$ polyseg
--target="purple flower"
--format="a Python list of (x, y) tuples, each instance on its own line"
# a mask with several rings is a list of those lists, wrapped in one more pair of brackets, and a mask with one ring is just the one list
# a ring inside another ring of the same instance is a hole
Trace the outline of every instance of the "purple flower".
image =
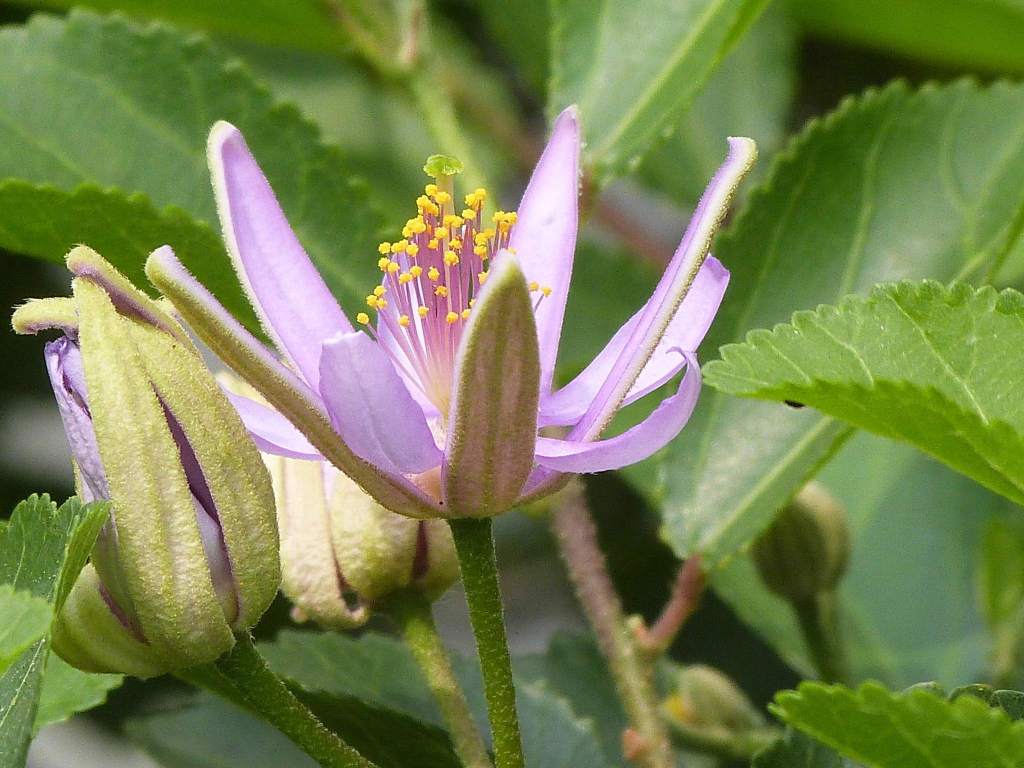
[[(209, 143), (210, 166), (229, 253), (267, 334), (285, 359), (285, 366), (247, 334), (180, 265), (167, 248), (153, 253), (147, 272), (208, 344), (263, 394), (280, 413), (242, 398), (233, 400), (262, 450), (296, 458), (328, 458), (390, 509), (416, 517), (493, 515), (558, 488), (564, 475), (616, 469), (649, 457), (676, 436), (691, 415), (701, 386), (695, 351), (719, 307), (729, 274), (707, 251), (733, 192), (757, 154), (750, 139), (730, 139), (730, 156), (712, 181), (654, 294), (578, 377), (559, 390), (552, 387), (576, 241), (580, 132), (575, 108), (561, 113), (516, 214), (496, 213), (491, 227), (481, 220), (483, 189), (466, 195), (464, 211), (441, 180), (417, 201), (420, 214), (406, 224), (401, 242), (381, 245), (382, 282), (366, 300), (377, 319), (358, 313), (369, 333), (353, 326), (306, 255), (238, 130), (223, 122), (214, 126)], [(599, 439), (617, 410), (663, 385), (686, 367), (680, 386), (645, 420), (614, 438)]]

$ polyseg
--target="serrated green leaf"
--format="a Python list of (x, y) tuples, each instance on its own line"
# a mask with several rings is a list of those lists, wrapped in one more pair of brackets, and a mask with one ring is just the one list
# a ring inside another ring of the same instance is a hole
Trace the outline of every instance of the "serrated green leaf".
[[(1010, 246), (1024, 195), (1024, 135), (1017, 129), (1024, 119), (1024, 86), (997, 85), (983, 89), (966, 81), (912, 93), (900, 84), (847, 103), (827, 119), (811, 124), (774, 166), (766, 184), (750, 195), (749, 203), (730, 232), (715, 243), (714, 252), (733, 273), (728, 293), (703, 347), (706, 351), (743, 338), (748, 330), (788, 320), (794, 311), (835, 301), (886, 280), (929, 277), (943, 281), (971, 274), (987, 275)], [(688, 426), (663, 454), (665, 480), (665, 536), (680, 557), (701, 551), (709, 568), (721, 563), (763, 529), (773, 514), (836, 448), (850, 428), (814, 411), (730, 398), (706, 389)]]
[(780, 147), (784, 139), (796, 85), (796, 31), (782, 4), (777, 2), (769, 6), (711, 76), (670, 136), (647, 155), (637, 171), (642, 180), (679, 204), (691, 209), (695, 208), (706, 185), (726, 155), (726, 136), (747, 136), (757, 141), (759, 159), (741, 192), (746, 192), (750, 181), (763, 177), (769, 166), (768, 160)]
[(76, 713), (89, 710), (105, 702), (109, 692), (122, 684), (124, 676), (117, 674), (86, 673), (72, 667), (54, 654), (49, 654), (43, 679), (38, 708), (32, 730), (37, 731), (45, 726), (64, 721)]
[[(0, 131), (0, 179), (15, 179), (33, 186), (50, 185), (68, 194), (82, 186), (122, 190), (133, 197), (87, 190), (69, 198), (50, 195), (60, 227), (44, 239), (45, 249), (36, 249), (13, 219), (25, 209), (0, 207), (0, 246), (13, 246), (2, 239), (7, 228), (19, 234), (17, 245), (32, 255), (50, 256), (62, 241), (68, 250), (82, 233), (92, 234), (98, 225), (81, 219), (90, 214), (115, 222), (134, 206), (129, 222), (144, 228), (135, 243), (111, 237), (104, 256), (128, 273), (137, 275), (151, 240), (168, 236), (171, 245), (193, 254), (189, 266), (243, 321), (253, 319), (231, 270), (203, 224), (218, 228), (205, 155), (206, 134), (218, 118), (237, 124), (266, 173), (296, 232), (333, 291), (354, 307), (377, 279), (374, 238), (379, 224), (363, 187), (352, 179), (351, 168), (339, 151), (322, 144), (316, 128), (288, 106), (283, 106), (236, 61), (227, 58), (205, 40), (157, 23), (144, 28), (119, 18), (74, 11), (64, 20), (37, 15), (27, 25), (0, 30), (0, 112), (6, 116)], [(21, 206), (47, 201), (45, 190), (34, 190), (39, 197), (17, 198)], [(167, 207), (183, 210), (194, 222)], [(48, 207), (35, 213), (47, 218)]]
[[(924, 680), (934, 680), (951, 687), (983, 678), (992, 640), (976, 608), (976, 570), (986, 526), (991, 520), (1012, 519), (1020, 513), (1016, 505), (908, 446), (859, 431), (817, 478), (846, 508), (851, 526), (853, 558), (837, 592), (839, 621), (852, 680), (875, 679), (899, 689)], [(742, 553), (713, 574), (713, 589), (795, 669), (808, 677), (815, 674), (792, 608), (762, 585), (748, 556)]]
[(1024, 48), (1020, 44), (1024, 31), (1024, 2), (1016, 0), (901, 0), (897, 3), (881, 0), (790, 0), (791, 10), (802, 25), (815, 33), (946, 65), (985, 71), (1024, 72)]
[(823, 306), (814, 312), (797, 312), (791, 325), (779, 325), (771, 332), (753, 331), (745, 344), (724, 346), (721, 359), (707, 364), (704, 381), (718, 389), (735, 395), (804, 403), (862, 429), (911, 444), (1018, 503), (1024, 503), (1024, 396), (1007, 373), (1024, 365), (1017, 357), (1024, 342), (1024, 296), (1009, 289), (1000, 294), (988, 286), (978, 290), (957, 283), (950, 291), (938, 283), (906, 283), (878, 286), (868, 299), (849, 296), (837, 308)]
[(0, 616), (2, 620), (0, 627), (0, 675), (4, 672), (14, 659), (47, 634), (53, 615), (52, 607), (48, 601), (25, 591), (18, 591), (10, 584), (0, 584)]
[(117, 11), (139, 18), (159, 18), (179, 23), (187, 27), (258, 40), (277, 45), (305, 49), (342, 50), (344, 40), (328, 15), (327, 7), (308, 0), (282, 3), (271, 0), (87, 0), (83, 2), (64, 0), (36, 0), (33, 5), (63, 10), (78, 6), (105, 12)]
[[(0, 584), (7, 584), (52, 604), (55, 611), (59, 608), (84, 564), (109, 511), (107, 503), (83, 504), (76, 498), (70, 499), (58, 508), (47, 495), (31, 497), (17, 506), (8, 524), (0, 533)], [(23, 765), (35, 721), (47, 657), (47, 640), (45, 636), (22, 653), (0, 676), (0, 768), (12, 768)]]
[(767, 0), (649, 0), (628, 3), (617, 0), (556, 0), (551, 4), (552, 54), (548, 104), (549, 118), (573, 103), (580, 107), (585, 144), (584, 162), (593, 169), (599, 183), (607, 182), (639, 160), (662, 134), (676, 125), (716, 66), (766, 5)]
[(951, 702), (923, 690), (913, 690), (905, 694), (892, 693), (879, 684), (869, 682), (861, 685), (856, 692), (839, 686), (828, 686), (816, 683), (802, 683), (797, 692), (788, 691), (777, 694), (773, 710), (788, 723), (848, 756), (879, 768), (1015, 768), (1024, 765), (1024, 723), (1012, 723), (1004, 712), (968, 695)]

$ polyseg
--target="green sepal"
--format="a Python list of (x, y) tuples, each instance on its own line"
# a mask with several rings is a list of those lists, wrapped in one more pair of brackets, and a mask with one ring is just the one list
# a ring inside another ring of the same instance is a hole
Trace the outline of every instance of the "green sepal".
[(487, 517), (506, 512), (515, 505), (534, 464), (540, 379), (539, 347), (532, 302), (526, 280), (515, 258), (508, 252), (493, 266), (466, 325), (454, 371), (455, 387), (450, 413), (443, 481), (449, 516), (456, 517)]
[[(159, 658), (178, 666), (191, 666), (213, 660), (233, 645), (234, 639), (213, 586), (178, 448), (127, 326), (142, 322), (121, 316), (102, 287), (85, 278), (74, 279), (73, 290), (80, 317), (80, 343), (93, 423), (114, 506), (111, 514), (117, 537), (117, 558), (129, 595), (113, 595), (119, 602), (128, 597), (143, 634)], [(147, 325), (155, 335), (162, 331)]]
[(139, 355), (140, 362), (160, 401), (178, 422), (201, 467), (216, 508), (224, 544), (232, 567), (233, 589), (221, 600), (230, 599), (233, 605), (223, 607), (233, 630), (246, 630), (252, 626), (274, 599), (282, 579), (277, 552), (279, 545), (273, 490), (270, 476), (260, 454), (237, 412), (230, 403), (201, 359), (193, 354), (191, 341), (186, 348), (173, 337), (150, 325), (130, 322), (125, 327)]
[(11, 321), (13, 330), (20, 335), (32, 335), (44, 330), (59, 329), (70, 335), (78, 334), (78, 318), (73, 299), (65, 297), (51, 297), (53, 298), (32, 299), (15, 309)]
[(172, 661), (168, 663), (159, 651), (135, 638), (112, 612), (102, 595), (99, 576), (92, 564), (88, 564), (81, 573), (52, 627), (51, 643), (54, 651), (69, 664), (83, 671), (97, 673), (117, 672), (143, 678), (152, 677), (170, 671), (178, 666)]

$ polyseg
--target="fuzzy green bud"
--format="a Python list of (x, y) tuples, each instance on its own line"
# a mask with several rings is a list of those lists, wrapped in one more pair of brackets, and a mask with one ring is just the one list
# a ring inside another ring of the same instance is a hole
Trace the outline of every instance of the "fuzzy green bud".
[(353, 481), (327, 462), (300, 460), (265, 454), (264, 458), (273, 476), (281, 532), (282, 590), (295, 604), (296, 619), (310, 618), (325, 627), (345, 629), (361, 625), (369, 618), (371, 605), (395, 591), (410, 586), (419, 588), (429, 599), (436, 599), (459, 578), (459, 570), (451, 533), (444, 520), (418, 520), (393, 513), (378, 504)]
[(73, 299), (32, 302), (16, 312), (13, 323), (19, 332), (36, 332), (48, 327), (63, 330), (64, 336), (46, 347), (46, 362), (75, 460), (78, 492), (87, 501), (100, 498), (112, 501), (111, 517), (92, 551), (91, 562), (73, 588), (55, 626), (53, 648), (69, 662), (88, 671), (111, 671), (148, 676), (212, 661), (234, 645), (234, 633), (250, 628), (273, 600), (280, 581), (276, 521), (270, 477), (246, 429), (178, 322), (89, 248), (78, 247), (67, 256), (73, 274)]
[(770, 526), (753, 545), (752, 556), (762, 580), (771, 591), (795, 603), (804, 603), (820, 594), (834, 589), (845, 572), (850, 555), (850, 533), (846, 513), (841, 504), (820, 484), (812, 482), (803, 488), (792, 501), (785, 506)]

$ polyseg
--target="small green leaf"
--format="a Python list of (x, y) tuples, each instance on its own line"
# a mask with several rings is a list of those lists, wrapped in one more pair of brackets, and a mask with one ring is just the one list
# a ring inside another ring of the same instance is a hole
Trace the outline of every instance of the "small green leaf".
[(848, 756), (879, 768), (1017, 768), (1024, 765), (1024, 723), (1012, 723), (1001, 709), (991, 707), (975, 697), (965, 695), (952, 702), (922, 690), (913, 690), (905, 694), (892, 693), (877, 683), (866, 682), (855, 692), (844, 687), (805, 682), (797, 690), (778, 693), (773, 710), (788, 723)]
[(677, 124), (700, 88), (733, 45), (766, 5), (766, 0), (646, 0), (626, 4), (612, 0), (555, 0), (551, 7), (552, 29), (552, 60), (548, 104), (550, 118), (571, 104), (579, 105), (585, 139), (585, 163), (593, 169), (599, 182), (608, 182), (642, 157), (659, 137)]
[[(0, 533), (0, 585), (6, 584), (46, 601), (57, 611), (86, 561), (96, 537), (110, 511), (106, 503), (83, 504), (76, 498), (70, 499), (58, 508), (47, 495), (31, 497), (17, 506), (8, 524)], [(0, 768), (23, 765), (33, 730), (48, 653), (46, 637), (42, 638), (22, 653), (0, 676)]]
[(730, 345), (722, 349), (722, 359), (706, 365), (705, 381), (721, 391), (743, 396), (804, 403), (856, 426), (886, 437), (906, 441), (1016, 502), (1024, 504), (1024, 391), (1014, 387), (1006, 373), (1024, 366), (1024, 296), (1007, 288), (1001, 295), (991, 288), (974, 289), (957, 283), (951, 291), (936, 283), (905, 283), (877, 287), (868, 299), (848, 297), (837, 308), (822, 306), (815, 312), (797, 312), (791, 325), (778, 325), (772, 332), (753, 331), (744, 345)]
[(788, 4), (797, 20), (812, 32), (957, 68), (990, 71), (1024, 72), (1024, 46), (1020, 45), (1024, 32), (1024, 2), (1018, 0), (901, 0), (897, 4), (885, 0), (792, 0)]
[[(850, 293), (865, 293), (876, 283), (907, 278), (949, 280), (974, 276), (984, 283), (1012, 246), (1024, 197), (1024, 135), (1017, 128), (1024, 117), (1024, 87), (1002, 84), (983, 89), (966, 81), (912, 92), (900, 84), (848, 101), (829, 117), (812, 123), (775, 163), (765, 184), (750, 195), (748, 205), (729, 232), (715, 243), (714, 252), (732, 272), (729, 291), (703, 346), (703, 359), (728, 342), (741, 341), (749, 330), (788, 321), (794, 311), (833, 302)], [(699, 551), (711, 569), (740, 549), (766, 525), (774, 513), (851, 432), (848, 427), (813, 410), (730, 398), (706, 388), (686, 429), (663, 453), (665, 537), (681, 557)], [(913, 194), (907, 193), (907, 179), (913, 180)]]
[(17, 591), (10, 584), (1, 584), (0, 589), (0, 615), (3, 619), (3, 624), (0, 628), (0, 674), (2, 674), (14, 659), (46, 635), (53, 616), (53, 609), (48, 601), (24, 591)]

